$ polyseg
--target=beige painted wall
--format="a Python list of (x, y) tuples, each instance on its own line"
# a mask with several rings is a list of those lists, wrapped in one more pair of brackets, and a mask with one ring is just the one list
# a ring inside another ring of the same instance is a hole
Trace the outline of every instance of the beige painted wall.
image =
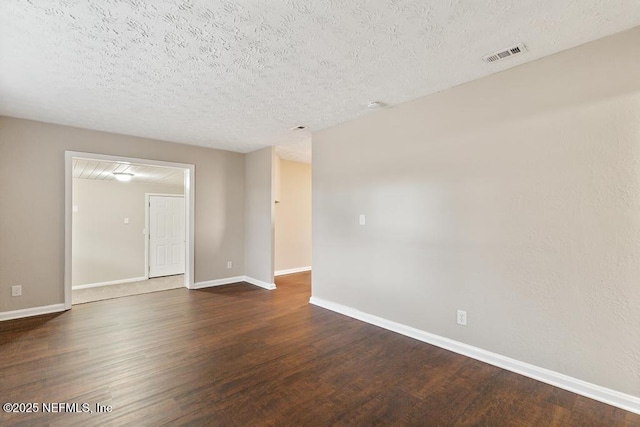
[[(73, 205), (79, 209), (73, 213), (72, 252), (72, 286), (144, 277), (145, 257), (145, 236), (142, 232), (145, 227), (145, 193), (184, 194), (183, 186), (135, 182), (127, 182), (81, 179), (73, 179)], [(124, 223), (125, 216), (129, 221), (128, 225)]]
[(275, 206), (275, 271), (311, 266), (311, 165), (303, 163), (284, 160), (279, 160), (276, 164), (279, 171), (279, 179), (276, 183), (278, 189), (276, 193), (279, 201)]
[[(195, 282), (243, 275), (244, 253), (244, 154), (147, 139), (4, 117), (0, 118), (0, 312), (60, 303), (64, 303), (64, 151), (69, 150), (195, 164)], [(23, 297), (10, 297), (10, 286), (16, 284), (23, 285)], [(234, 261), (234, 269), (226, 270), (227, 259)]]
[[(640, 27), (635, 29), (427, 97), (361, 118), (314, 134), (313, 149), (313, 296), (337, 303), (619, 391), (640, 397), (640, 77)], [(468, 327), (456, 325), (456, 309), (468, 311)], [(358, 214), (366, 214), (367, 225), (358, 226)]]
[(274, 172), (275, 154), (273, 148), (269, 147), (245, 155), (245, 248), (245, 275), (268, 284), (273, 284), (274, 238), (273, 207), (274, 203)]

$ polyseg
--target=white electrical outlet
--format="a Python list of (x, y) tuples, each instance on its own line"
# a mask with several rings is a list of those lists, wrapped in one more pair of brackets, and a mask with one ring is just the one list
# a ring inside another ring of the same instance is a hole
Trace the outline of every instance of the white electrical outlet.
[(124, 220), (124, 224), (129, 224), (129, 218), (126, 218), (125, 216)]
[(11, 287), (12, 297), (21, 296), (22, 294), (22, 289), (21, 285), (16, 285)]
[(232, 267), (232, 261), (228, 261), (227, 264), (227, 269), (231, 269)]
[(359, 217), (359, 225), (363, 225), (362, 226), (366, 224), (366, 219), (365, 214), (360, 214)]
[(457, 324), (465, 326), (467, 325), (467, 312), (462, 310), (457, 310)]

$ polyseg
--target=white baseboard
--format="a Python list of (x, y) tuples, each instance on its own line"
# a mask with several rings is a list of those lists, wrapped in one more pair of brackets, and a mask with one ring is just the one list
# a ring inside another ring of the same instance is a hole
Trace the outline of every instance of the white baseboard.
[(309, 303), (368, 323), (454, 352), (528, 377), (634, 413), (640, 414), (640, 397), (627, 394), (610, 389), (527, 363), (479, 348), (395, 322), (346, 306), (312, 296)]
[(304, 266), (306, 267), (301, 267), (289, 269), (275, 271), (274, 275), (277, 276), (296, 273), (300, 272), (304, 272), (312, 270), (312, 266)]
[(245, 276), (236, 276), (232, 277), (214, 280), (200, 282), (194, 283), (193, 289), (198, 289), (210, 287), (219, 286), (235, 283), (241, 282), (245, 281)]
[(252, 278), (248, 276), (244, 276), (244, 281), (253, 285), (261, 287), (270, 290), (275, 290), (277, 286), (273, 283), (269, 283), (265, 282)]
[(143, 277), (139, 277), (110, 281), (88, 284), (72, 286), (72, 290), (76, 290), (83, 289), (105, 286), (134, 282), (147, 280), (147, 277), (141, 276)]
[(22, 318), (52, 313), (66, 311), (65, 304), (61, 303), (62, 304), (55, 304), (46, 306), (34, 307), (30, 308), (11, 311), (4, 312), (0, 312), (0, 321)]
[(246, 276), (236, 276), (234, 277), (226, 278), (207, 281), (199, 282), (195, 283), (193, 289), (198, 289), (216, 286), (220, 286), (230, 284), (241, 282), (246, 282), (251, 284), (257, 286), (270, 290), (276, 289), (275, 284), (271, 284)]

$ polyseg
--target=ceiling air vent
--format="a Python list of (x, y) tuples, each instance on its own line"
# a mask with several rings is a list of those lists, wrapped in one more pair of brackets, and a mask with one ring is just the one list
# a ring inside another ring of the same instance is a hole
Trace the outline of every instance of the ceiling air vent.
[(526, 52), (526, 47), (521, 43), (503, 50), (487, 55), (482, 58), (485, 62), (490, 63), (505, 59)]

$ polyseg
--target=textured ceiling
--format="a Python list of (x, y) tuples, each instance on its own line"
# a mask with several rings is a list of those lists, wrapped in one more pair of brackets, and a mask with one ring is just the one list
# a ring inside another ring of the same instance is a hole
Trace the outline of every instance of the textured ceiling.
[(177, 168), (134, 164), (122, 162), (115, 162), (78, 158), (73, 158), (72, 174), (73, 178), (94, 180), (115, 180), (114, 172), (127, 173), (131, 173), (134, 175), (131, 182), (140, 182), (160, 184), (180, 186), (184, 186), (184, 170)]
[(307, 139), (309, 140), (303, 142), (291, 144), (284, 145), (280, 145), (276, 146), (276, 152), (279, 157), (283, 159), (293, 161), (305, 163), (311, 163), (312, 155), (312, 149), (311, 138)]
[[(381, 100), (391, 106), (575, 46), (640, 24), (640, 0), (536, 0), (524, 1), (502, 0), (354, 0), (336, 1), (298, 0), (1, 0), (0, 5), (0, 114), (242, 152), (247, 152), (270, 145), (309, 146), (289, 129), (301, 123), (316, 131), (365, 114), (368, 101)], [(528, 46), (527, 54), (493, 64), (482, 63), (481, 56), (520, 42)]]

